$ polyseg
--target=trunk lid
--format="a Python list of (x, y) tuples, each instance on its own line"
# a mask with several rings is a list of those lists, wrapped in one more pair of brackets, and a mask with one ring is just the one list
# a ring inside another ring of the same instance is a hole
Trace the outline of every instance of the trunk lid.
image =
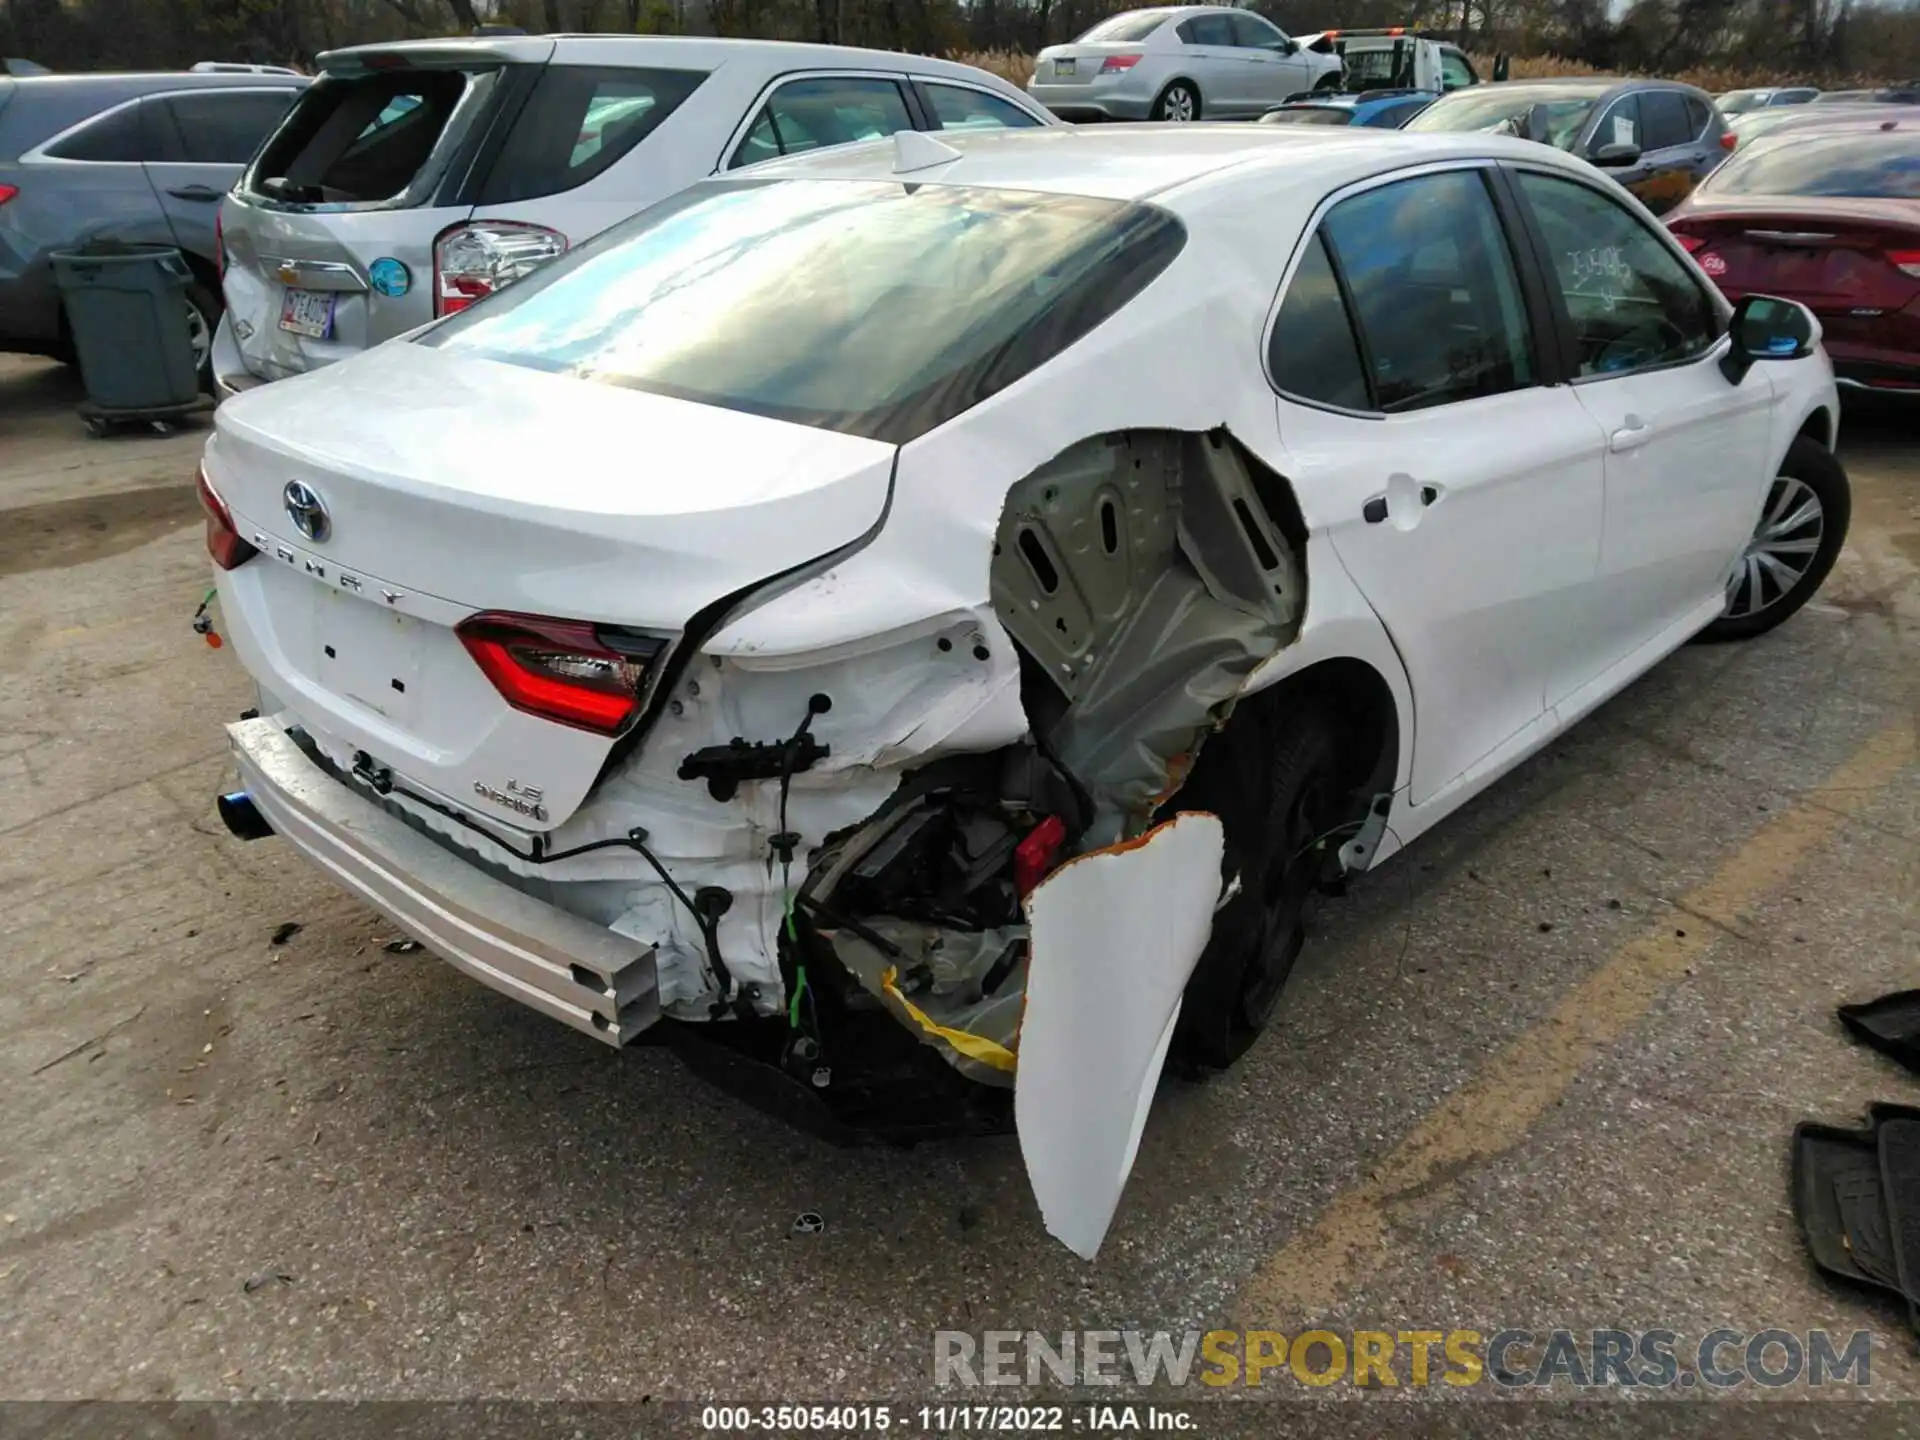
[(1724, 292), (1734, 296), (1757, 292), (1798, 300), (1817, 313), (1831, 336), (1834, 322), (1874, 317), (1855, 313), (1901, 310), (1920, 295), (1920, 277), (1903, 270), (1888, 255), (1920, 251), (1920, 206), (1904, 214), (1882, 201), (1795, 201), (1789, 206), (1756, 204), (1733, 208), (1698, 208), (1674, 219), (1671, 227)]
[(323, 56), (324, 74), (296, 103), (224, 203), (221, 218), (228, 263), (223, 285), (236, 345), (250, 372), (263, 379), (280, 379), (344, 358), (432, 319), (433, 247), (436, 235), (471, 215), (465, 176), (490, 125), (516, 89), (513, 78), (544, 63), (554, 44), (543, 39), (362, 48)]
[[(402, 784), (495, 822), (544, 831), (564, 823), (592, 787), (614, 739), (511, 708), (452, 628), (479, 610), (613, 625), (674, 641), (696, 613), (729, 595), (858, 540), (885, 512), (895, 447), (865, 439), (399, 342), (347, 365), (247, 392), (219, 409), (205, 469), (239, 532), (263, 553), (219, 577), (228, 627), (243, 662), (343, 767), (360, 751)], [(303, 534), (287, 504), (297, 482), (325, 509), (326, 523)]]
[(1081, 41), (1047, 48), (1036, 62), (1036, 78), (1042, 83), (1085, 83), (1099, 76), (1106, 61), (1114, 57), (1140, 57), (1146, 53), (1145, 42), (1098, 41), (1094, 42)]

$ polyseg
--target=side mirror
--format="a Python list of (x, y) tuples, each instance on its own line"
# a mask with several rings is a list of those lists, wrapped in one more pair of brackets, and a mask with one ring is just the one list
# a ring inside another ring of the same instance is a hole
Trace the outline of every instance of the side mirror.
[(1277, 49), (1282, 56), (1291, 56), (1297, 53), (1300, 48), (1297, 42), (1289, 38), (1279, 42)]
[(1602, 168), (1623, 168), (1632, 166), (1640, 160), (1643, 151), (1635, 144), (1616, 142), (1599, 146), (1590, 154), (1591, 163)]
[(1722, 373), (1737, 385), (1756, 361), (1801, 359), (1813, 353), (1817, 325), (1808, 309), (1793, 301), (1761, 295), (1748, 295), (1736, 304), (1729, 326), (1730, 349), (1721, 362)]
[(1497, 54), (1494, 60), (1492, 71), (1492, 81), (1496, 83), (1508, 81), (1510, 70), (1509, 56), (1503, 54)]

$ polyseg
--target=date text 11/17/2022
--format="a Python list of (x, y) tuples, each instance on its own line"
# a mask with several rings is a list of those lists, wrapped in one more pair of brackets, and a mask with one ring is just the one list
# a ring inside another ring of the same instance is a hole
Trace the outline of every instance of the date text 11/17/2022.
[(1197, 1418), (1181, 1407), (1102, 1404), (1060, 1405), (1018, 1405), (946, 1404), (914, 1406), (881, 1404), (705, 1406), (700, 1414), (702, 1430), (790, 1434), (817, 1431), (838, 1433), (863, 1430), (882, 1432), (897, 1428), (910, 1433), (1063, 1433), (1112, 1434), (1124, 1432), (1190, 1433), (1197, 1429)]

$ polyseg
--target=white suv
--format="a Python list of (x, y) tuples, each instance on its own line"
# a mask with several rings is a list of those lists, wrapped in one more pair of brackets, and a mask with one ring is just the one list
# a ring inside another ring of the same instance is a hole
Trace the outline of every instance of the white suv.
[(222, 279), (229, 309), (215, 339), (213, 371), (220, 396), (322, 366), (458, 309), (698, 179), (757, 161), (900, 131), (1023, 128), (1060, 123), (1014, 86), (971, 66), (897, 53), (763, 41), (641, 36), (519, 36), (361, 47), (323, 54), (319, 79), (249, 166), (222, 207)]

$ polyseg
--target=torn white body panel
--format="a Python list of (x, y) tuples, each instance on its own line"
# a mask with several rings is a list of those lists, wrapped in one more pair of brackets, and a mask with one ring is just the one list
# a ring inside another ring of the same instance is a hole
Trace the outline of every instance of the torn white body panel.
[(1047, 1230), (1085, 1260), (1094, 1258), (1106, 1234), (1131, 1168), (1178, 1015), (1183, 989), (1209, 937), (1219, 886), (1225, 834), (1216, 816), (1189, 811), (1120, 846), (1089, 853), (1065, 864), (1034, 891), (1027, 901), (1033, 950), (1015, 1089), (1016, 1120), (1026, 1168)]

